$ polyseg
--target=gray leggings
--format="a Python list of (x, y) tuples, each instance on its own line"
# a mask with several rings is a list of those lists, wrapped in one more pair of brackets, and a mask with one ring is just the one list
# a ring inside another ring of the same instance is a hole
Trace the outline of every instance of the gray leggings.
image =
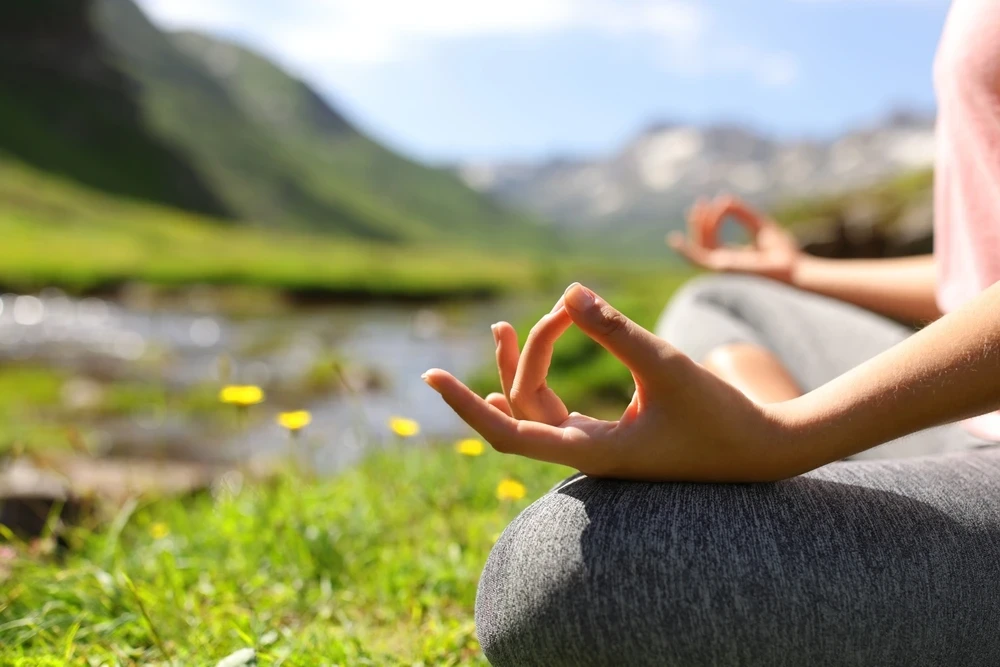
[[(1000, 665), (1000, 449), (951, 425), (889, 443), (866, 453), (867, 459), (838, 462), (791, 480), (768, 484), (656, 484), (603, 480), (574, 475), (529, 507), (507, 528), (493, 549), (482, 576), (476, 606), (477, 633), (486, 655), (494, 666), (682, 665), (800, 665), (948, 666)], [(696, 280), (675, 296), (657, 331), (695, 359), (726, 342), (755, 342), (777, 353), (804, 390), (812, 389), (906, 337), (908, 329), (859, 309), (762, 280), (722, 276)]]

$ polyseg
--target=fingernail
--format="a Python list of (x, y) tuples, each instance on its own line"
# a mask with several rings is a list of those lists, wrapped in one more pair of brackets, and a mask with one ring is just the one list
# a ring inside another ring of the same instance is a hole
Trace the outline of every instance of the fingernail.
[(431, 381), (429, 371), (421, 374), (421, 379), (430, 387), (436, 391), (438, 391)]
[(583, 311), (588, 309), (594, 305), (595, 300), (594, 294), (588, 289), (578, 283), (573, 283), (567, 290), (565, 296), (566, 304), (573, 309), (579, 311)]
[(491, 325), (491, 330), (495, 343), (495, 345), (499, 345), (500, 340), (498, 330), (499, 323)]
[(564, 304), (564, 298), (560, 296), (560, 298), (553, 307), (550, 311), (549, 315), (550, 314), (554, 313), (562, 308)]

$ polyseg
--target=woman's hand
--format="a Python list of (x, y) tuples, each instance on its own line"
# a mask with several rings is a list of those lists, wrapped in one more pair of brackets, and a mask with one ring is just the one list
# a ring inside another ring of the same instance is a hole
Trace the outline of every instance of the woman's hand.
[[(670, 233), (668, 243), (673, 249), (693, 263), (708, 270), (722, 272), (736, 272), (763, 276), (791, 284), (801, 253), (793, 236), (770, 219), (760, 214), (738, 199), (731, 197), (719, 197), (710, 202), (699, 199), (689, 213), (688, 222), (689, 234), (687, 239), (679, 232)], [(744, 248), (718, 247), (718, 234), (724, 220), (731, 216), (749, 231), (752, 237), (752, 245)]]
[[(496, 329), (498, 366), (505, 395), (493, 394), (485, 401), (444, 370), (430, 369), (423, 378), (474, 429), (497, 450), (570, 466), (590, 475), (630, 479), (701, 481), (763, 481), (783, 478), (801, 471), (788, 469), (781, 455), (792, 439), (773, 406), (756, 405), (737, 390), (680, 353), (668, 343), (632, 322), (588, 289), (574, 283), (553, 310), (534, 327), (523, 352), (518, 354), (516, 336), (511, 325), (501, 324)], [(619, 421), (603, 421), (568, 411), (544, 382), (554, 343), (572, 322), (629, 367), (637, 385), (633, 399)]]
[(546, 379), (551, 360), (554, 342), (573, 324), (564, 306), (564, 301), (561, 297), (552, 310), (533, 327), (526, 341), (523, 352), (519, 351), (517, 333), (511, 325), (505, 322), (496, 323), (492, 328), (496, 346), (496, 360), (503, 394), (490, 394), (485, 401), (507, 414), (519, 419), (525, 419), (552, 425), (564, 423), (570, 414), (561, 399), (547, 386)]

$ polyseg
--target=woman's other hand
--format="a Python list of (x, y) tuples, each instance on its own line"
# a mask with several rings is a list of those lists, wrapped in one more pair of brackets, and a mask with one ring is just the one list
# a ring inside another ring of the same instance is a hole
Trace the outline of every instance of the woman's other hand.
[[(681, 232), (673, 232), (668, 237), (668, 244), (676, 251), (694, 264), (710, 271), (743, 273), (763, 276), (791, 284), (801, 253), (793, 236), (768, 217), (759, 213), (737, 198), (725, 196), (710, 201), (698, 200), (689, 212), (687, 239)], [(728, 217), (733, 218), (751, 234), (751, 245), (746, 247), (720, 247), (718, 240), (719, 231)]]

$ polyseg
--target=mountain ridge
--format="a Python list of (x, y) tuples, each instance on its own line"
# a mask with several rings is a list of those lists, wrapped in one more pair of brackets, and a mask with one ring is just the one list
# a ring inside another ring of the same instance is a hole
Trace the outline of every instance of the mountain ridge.
[(457, 166), (456, 170), (469, 185), (507, 204), (538, 213), (560, 225), (578, 230), (631, 229), (654, 225), (679, 225), (684, 210), (699, 196), (710, 196), (722, 191), (733, 192), (763, 206), (772, 206), (784, 200), (826, 195), (866, 187), (902, 173), (926, 168), (933, 160), (933, 117), (915, 112), (896, 112), (881, 120), (829, 139), (778, 138), (734, 122), (696, 127), (672, 122), (651, 123), (610, 155), (578, 159), (561, 157), (535, 162), (475, 162)]

